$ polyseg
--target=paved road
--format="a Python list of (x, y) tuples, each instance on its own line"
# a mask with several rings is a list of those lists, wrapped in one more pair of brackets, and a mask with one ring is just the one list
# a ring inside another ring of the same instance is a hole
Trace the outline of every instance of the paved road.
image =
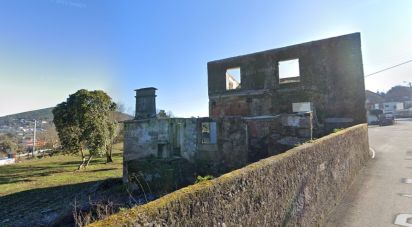
[(396, 125), (381, 127), (370, 126), (369, 131), (369, 139), (370, 145), (375, 151), (375, 156), (360, 173), (355, 180), (349, 191), (335, 210), (331, 213), (325, 226), (363, 226), (383, 227), (392, 226), (412, 226), (412, 119), (403, 119), (397, 121)]

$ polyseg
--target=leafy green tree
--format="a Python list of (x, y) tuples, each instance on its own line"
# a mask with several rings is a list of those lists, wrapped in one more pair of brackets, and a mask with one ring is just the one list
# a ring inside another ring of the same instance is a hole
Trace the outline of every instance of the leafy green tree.
[(16, 142), (9, 138), (8, 138), (4, 140), (3, 140), (1, 144), (2, 147), (4, 152), (11, 153), (15, 153), (17, 150), (18, 146)]
[[(107, 150), (111, 141), (111, 129), (113, 121), (110, 117), (111, 112), (116, 109), (116, 105), (108, 95), (103, 91), (98, 90), (94, 91), (89, 91), (82, 89), (70, 95), (66, 101), (59, 104), (53, 109), (54, 123), (59, 137), (62, 150), (68, 153), (79, 153), (82, 159), (82, 161), (78, 169), (87, 167), (93, 156), (103, 155)], [(89, 155), (86, 160), (86, 150), (88, 150)]]
[(4, 152), (5, 153), (16, 153), (18, 150), (18, 141), (16, 137), (12, 134), (8, 133), (6, 134), (4, 134), (0, 135), (0, 151)]

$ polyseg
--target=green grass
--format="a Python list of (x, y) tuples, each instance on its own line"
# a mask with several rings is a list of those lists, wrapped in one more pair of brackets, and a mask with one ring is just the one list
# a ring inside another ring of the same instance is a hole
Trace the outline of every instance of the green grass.
[[(113, 157), (113, 163), (105, 164), (105, 157), (95, 158), (87, 168), (76, 172), (76, 170), (80, 162), (79, 156), (67, 155), (58, 155), (41, 159), (28, 160), (14, 165), (0, 166), (0, 226), (7, 225), (13, 226), (22, 224), (26, 219), (31, 220), (40, 220), (44, 219), (47, 224), (47, 218), (63, 214), (72, 209), (72, 205), (75, 199), (83, 202), (89, 196), (88, 193), (96, 184), (108, 179), (119, 178), (122, 176), (122, 157), (121, 146), (117, 144)], [(3, 220), (6, 216), (8, 220)]]

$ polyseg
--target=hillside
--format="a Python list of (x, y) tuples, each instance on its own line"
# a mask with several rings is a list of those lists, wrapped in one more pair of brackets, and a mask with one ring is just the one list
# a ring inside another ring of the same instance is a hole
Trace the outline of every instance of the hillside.
[[(58, 145), (58, 138), (56, 130), (53, 123), (53, 115), (52, 113), (53, 107), (47, 108), (4, 116), (5, 117), (0, 117), (0, 136), (6, 135), (18, 144), (18, 152), (25, 152), (32, 147), (34, 131), (34, 120), (37, 120), (36, 131), (37, 133), (36, 148), (41, 149), (47, 149)], [(118, 112), (114, 112), (113, 117), (117, 122), (132, 119), (132, 116)], [(5, 156), (4, 149), (2, 154), (0, 156)], [(0, 144), (4, 139), (0, 138)]]
[[(51, 122), (53, 120), (53, 116), (52, 111), (54, 107), (50, 107), (48, 108), (40, 109), (36, 110), (19, 113), (8, 115), (1, 117), (0, 118), (0, 125), (7, 124), (15, 119), (24, 119), (29, 121), (32, 120), (38, 120)], [(128, 120), (134, 118), (131, 116), (120, 112), (116, 112), (115, 115), (115, 119), (118, 121)]]
[(15, 119), (19, 119), (34, 120), (34, 119), (38, 120), (51, 121), (53, 120), (53, 116), (52, 111), (54, 107), (51, 107), (47, 108), (36, 110), (19, 113), (8, 115), (1, 117), (0, 118), (0, 125), (5, 124), (7, 124)]

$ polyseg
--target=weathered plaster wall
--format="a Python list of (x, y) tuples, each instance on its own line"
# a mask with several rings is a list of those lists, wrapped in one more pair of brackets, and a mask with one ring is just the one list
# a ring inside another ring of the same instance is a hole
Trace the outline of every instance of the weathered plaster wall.
[(167, 118), (163, 119), (159, 118), (150, 118), (152, 119), (138, 120), (133, 120), (124, 122), (125, 126), (124, 145), (124, 159), (125, 161), (137, 159), (152, 155), (154, 156), (158, 156), (159, 144), (165, 145), (163, 156), (165, 158), (175, 155), (182, 156), (191, 161), (196, 150), (197, 138), (197, 118)]
[(326, 215), (336, 204), (348, 187), (357, 173), (369, 159), (369, 151), (367, 126), (363, 124), (346, 129), (290, 150), (285, 153), (268, 158), (222, 176), (216, 179), (193, 185), (179, 190), (147, 204), (125, 211), (93, 224), (90, 226), (224, 226), (235, 226), (239, 225), (248, 226), (316, 226), (321, 225)]
[[(364, 90), (364, 78), (362, 61), (360, 32), (347, 35), (280, 48), (221, 60), (213, 61), (208, 63), (209, 104), (210, 106), (209, 113), (211, 117), (232, 116), (250, 116), (267, 115), (292, 112), (292, 102), (312, 102), (317, 113), (317, 119), (328, 130), (338, 127), (349, 126), (366, 122), (366, 114), (364, 106), (365, 95)], [(286, 83), (279, 83), (279, 71), (278, 62), (299, 58), (300, 72), (300, 82)], [(225, 73), (228, 68), (240, 67), (241, 77), (241, 89), (231, 90), (225, 90)]]
[[(198, 118), (186, 118), (154, 119), (136, 120), (125, 122), (124, 163), (124, 181), (128, 182), (127, 178), (132, 172), (145, 171), (144, 169), (137, 166), (136, 160), (143, 159), (151, 156), (166, 159), (170, 158), (181, 157), (194, 164), (198, 169), (192, 173), (202, 175), (211, 174), (218, 175), (242, 167), (248, 163), (247, 155), (248, 153), (248, 147), (247, 132), (245, 122), (239, 117), (232, 118), (227, 117), (222, 119)], [(218, 137), (216, 143), (202, 143), (201, 138), (201, 126), (202, 122), (212, 122), (216, 122), (216, 133)], [(159, 157), (159, 144), (165, 147), (164, 151)]]
[[(264, 116), (245, 118), (241, 117), (207, 118), (178, 118), (135, 120), (125, 122), (124, 167), (124, 179), (126, 183), (129, 173), (141, 171), (146, 172), (143, 168), (138, 167), (136, 160), (143, 159), (149, 156), (166, 159), (181, 157), (195, 165), (197, 170), (192, 174), (203, 175), (219, 175), (242, 167), (249, 163), (254, 162), (271, 155), (278, 154), (296, 145), (311, 139), (311, 115), (282, 114), (277, 116)], [(202, 122), (216, 122), (217, 143), (202, 143), (201, 126)], [(160, 153), (159, 146), (164, 148)]]

